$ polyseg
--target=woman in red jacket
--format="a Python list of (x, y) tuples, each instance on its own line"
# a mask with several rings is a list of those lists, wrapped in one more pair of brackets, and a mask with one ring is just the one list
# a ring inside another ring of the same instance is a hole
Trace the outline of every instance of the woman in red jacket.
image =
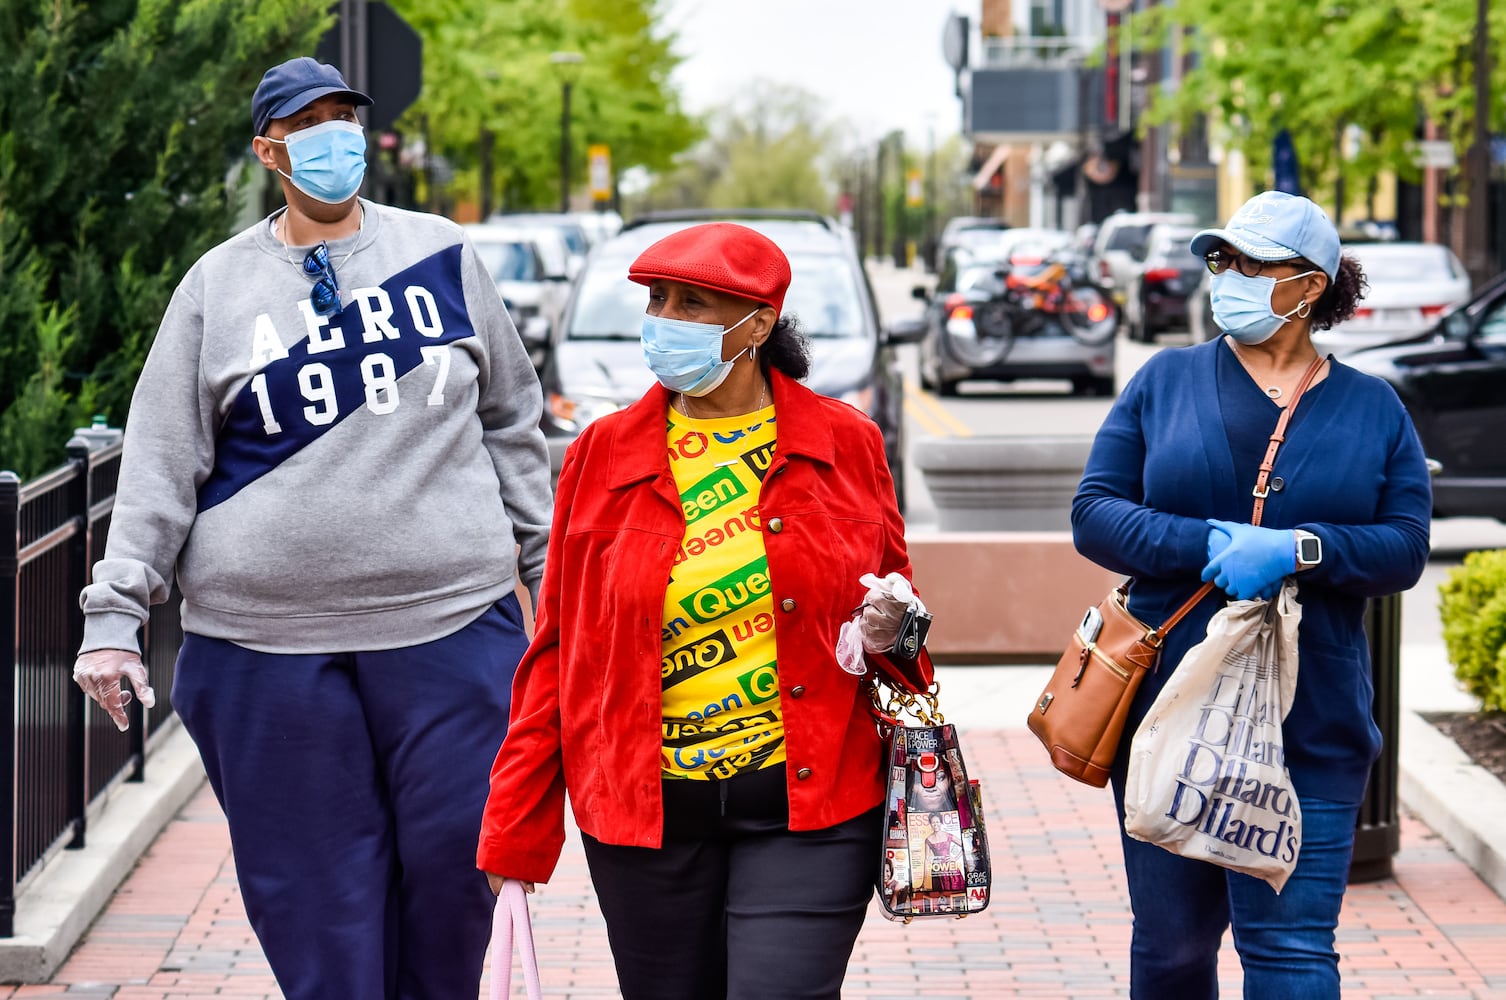
[[(747, 227), (717, 222), (682, 230), (649, 247), (630, 267), (629, 278), (649, 288), (643, 335), (645, 359), (660, 382), (634, 405), (592, 423), (565, 454), (533, 642), (516, 675), (510, 728), (494, 765), (477, 860), (497, 889), (504, 878), (547, 882), (560, 856), (567, 789), (606, 922), (624, 1000), (711, 1000), (715, 998), (836, 998), (878, 874), (882, 828), (881, 750), (862, 678), (838, 666), (838, 631), (862, 604), (859, 629), (868, 660), (855, 668), (897, 671), (923, 687), (931, 681), (930, 661), (889, 658), (905, 603), (893, 596), (892, 582), (911, 573), (880, 431), (863, 413), (800, 385), (810, 366), (804, 337), (780, 309), (792, 274), (785, 256), (772, 241)], [(867, 588), (858, 578), (871, 572), (888, 582)]]

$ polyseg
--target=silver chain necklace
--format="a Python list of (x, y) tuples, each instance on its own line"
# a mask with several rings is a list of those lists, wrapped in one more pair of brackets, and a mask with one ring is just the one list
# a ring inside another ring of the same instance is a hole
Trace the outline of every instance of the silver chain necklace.
[[(285, 210), (277, 219), (274, 225), (274, 232), (279, 242), (283, 246), (287, 260), (302, 272), (303, 266), (293, 258), (286, 237), (286, 220), (287, 214)], [(364, 207), (358, 205), (359, 211), (358, 229), (350, 249), (341, 259), (338, 264), (331, 262), (331, 268), (335, 269), (347, 262), (357, 249), (364, 226)]]

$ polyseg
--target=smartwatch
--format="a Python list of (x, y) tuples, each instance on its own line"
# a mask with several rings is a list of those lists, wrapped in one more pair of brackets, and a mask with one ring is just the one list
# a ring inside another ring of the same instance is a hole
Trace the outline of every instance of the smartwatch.
[(1321, 539), (1315, 534), (1302, 530), (1296, 530), (1296, 564), (1298, 571), (1311, 568), (1320, 564), (1322, 560), (1322, 550)]

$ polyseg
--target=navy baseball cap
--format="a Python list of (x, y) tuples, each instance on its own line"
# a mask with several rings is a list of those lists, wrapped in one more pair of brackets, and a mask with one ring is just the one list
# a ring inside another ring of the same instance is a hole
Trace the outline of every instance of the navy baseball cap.
[(1267, 191), (1252, 197), (1237, 211), (1224, 228), (1203, 230), (1193, 237), (1190, 247), (1193, 254), (1202, 258), (1220, 242), (1226, 243), (1252, 259), (1273, 262), (1301, 257), (1323, 270), (1331, 280), (1335, 279), (1340, 259), (1340, 240), (1336, 229), (1323, 210), (1307, 198), (1276, 191)]
[(322, 97), (332, 94), (345, 94), (358, 106), (368, 106), (373, 103), (370, 97), (349, 87), (339, 71), (333, 66), (321, 63), (310, 57), (297, 57), (273, 67), (265, 73), (253, 96), (252, 113), (255, 135), (264, 135), (271, 120), (290, 115)]

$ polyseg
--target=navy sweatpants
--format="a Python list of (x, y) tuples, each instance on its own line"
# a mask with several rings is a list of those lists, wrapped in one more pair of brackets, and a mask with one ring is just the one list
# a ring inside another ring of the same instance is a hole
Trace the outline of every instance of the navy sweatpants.
[(177, 662), (172, 700), (199, 752), (228, 822), (245, 909), (287, 1000), (457, 1000), (477, 997), (493, 899), (474, 858), (491, 765), (506, 730), (513, 674), (527, 644), (519, 604), (510, 594), (458, 633), (410, 648), (344, 654), (282, 655), (259, 653), (223, 640), (187, 635)]

